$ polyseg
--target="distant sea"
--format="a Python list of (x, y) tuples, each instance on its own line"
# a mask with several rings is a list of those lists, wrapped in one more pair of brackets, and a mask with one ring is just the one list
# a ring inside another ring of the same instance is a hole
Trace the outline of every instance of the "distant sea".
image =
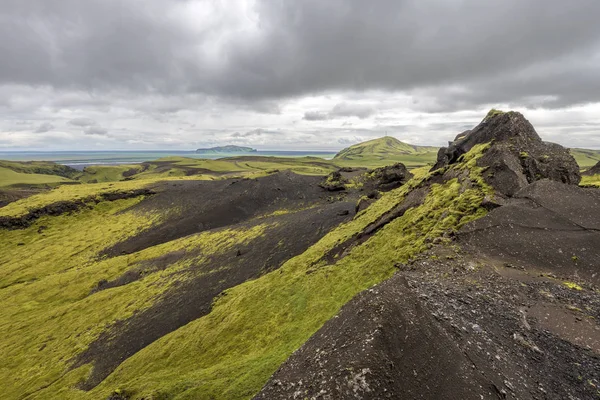
[(152, 161), (163, 157), (176, 156), (204, 159), (215, 159), (227, 157), (244, 156), (266, 156), (289, 157), (301, 157), (310, 156), (331, 159), (335, 154), (334, 152), (314, 151), (260, 151), (249, 153), (233, 153), (197, 154), (193, 151), (70, 151), (60, 152), (56, 151), (49, 152), (37, 151), (0, 151), (0, 160), (25, 161), (51, 161), (60, 164), (66, 165), (81, 170), (87, 166), (96, 165), (113, 165), (139, 163), (147, 161)]

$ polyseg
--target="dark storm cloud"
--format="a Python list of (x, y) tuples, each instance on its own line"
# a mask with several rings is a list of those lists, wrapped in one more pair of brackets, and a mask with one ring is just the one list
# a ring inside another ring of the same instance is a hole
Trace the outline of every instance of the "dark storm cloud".
[[(600, 12), (600, 1), (584, 0), (573, 3), (560, 0), (542, 1), (458, 1), (454, 0), (422, 1), (316, 1), (274, 2), (265, 0), (259, 3), (263, 39), (253, 45), (231, 49), (231, 61), (219, 84), (220, 92), (251, 97), (292, 95), (327, 90), (356, 90), (377, 88), (391, 90), (410, 90), (414, 88), (461, 85), (468, 88), (472, 82), (511, 82), (517, 95), (526, 90), (528, 96), (536, 96), (542, 85), (520, 81), (513, 76), (526, 69), (558, 59), (572, 59), (575, 63), (557, 63), (537, 72), (537, 81), (552, 83), (552, 95), (569, 97), (569, 102), (589, 101), (586, 91), (574, 97), (568, 82), (580, 80), (590, 83), (598, 81), (593, 75), (577, 76), (578, 64), (599, 51), (600, 27), (596, 19)], [(470, 97), (485, 97), (491, 93), (484, 84), (477, 84), (463, 101), (470, 103)], [(558, 74), (568, 79), (561, 86), (552, 82)], [(597, 59), (593, 66), (600, 69), (600, 63)], [(505, 96), (510, 97), (512, 92), (504, 90)], [(462, 98), (460, 91), (451, 96)]]
[[(235, 4), (193, 1), (138, 0), (3, 0), (0, 12), (0, 84), (47, 85), (65, 90), (107, 91), (116, 88), (126, 88), (136, 93), (201, 93), (254, 103), (251, 99), (275, 99), (328, 91), (375, 89), (408, 91), (426, 89), (435, 100), (424, 108), (454, 109), (493, 101), (514, 100), (536, 105), (536, 101), (555, 107), (600, 100), (597, 75), (599, 69), (600, 1), (528, 0), (481, 1), (477, 0), (383, 0), (377, 1), (349, 0), (257, 1), (254, 8), (239, 14)], [(182, 21), (192, 9), (211, 15), (193, 24)], [(341, 109), (330, 113), (334, 116), (352, 115), (361, 118), (371, 115), (368, 111), (353, 112)], [(270, 103), (269, 107), (261, 105), (267, 113), (279, 112), (277, 106)], [(306, 120), (318, 120), (319, 115), (307, 113)], [(456, 86), (464, 89), (459, 91), (437, 90)]]

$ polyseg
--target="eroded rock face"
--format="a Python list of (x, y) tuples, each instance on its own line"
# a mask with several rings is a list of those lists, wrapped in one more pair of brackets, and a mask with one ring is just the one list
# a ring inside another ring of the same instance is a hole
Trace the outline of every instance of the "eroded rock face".
[(478, 162), (479, 166), (487, 168), (483, 176), (489, 184), (493, 186), (497, 193), (510, 197), (519, 190), (531, 183), (543, 179), (548, 179), (568, 184), (578, 184), (581, 179), (578, 165), (567, 149), (557, 144), (543, 142), (531, 124), (519, 112), (510, 112), (502, 113), (491, 113), (476, 127), (472, 130), (461, 133), (447, 148), (440, 149), (437, 162), (433, 170), (458, 162), (461, 156), (479, 144), (492, 143), (490, 147)]

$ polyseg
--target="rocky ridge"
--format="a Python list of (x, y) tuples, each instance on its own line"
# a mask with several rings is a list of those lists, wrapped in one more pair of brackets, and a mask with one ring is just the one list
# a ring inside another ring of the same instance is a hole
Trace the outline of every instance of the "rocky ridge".
[[(599, 190), (578, 188), (580, 174), (574, 159), (560, 146), (543, 142), (522, 114), (493, 112), (475, 128), (460, 135), (446, 148), (441, 150), (429, 178), (411, 192), (431, 190), (432, 185), (457, 179), (465, 190), (476, 184), (466, 173), (468, 153), (472, 149), (484, 151), (475, 163), (489, 189), (480, 203), (491, 211), (484, 217), (468, 223), (430, 244), (430, 249), (406, 263), (397, 263), (398, 272), (390, 279), (358, 295), (283, 364), (255, 399), (592, 399), (600, 397), (600, 293), (598, 289), (600, 270)], [(416, 208), (424, 197), (409, 195), (404, 200)], [(388, 219), (398, 218), (405, 211), (390, 215)]]

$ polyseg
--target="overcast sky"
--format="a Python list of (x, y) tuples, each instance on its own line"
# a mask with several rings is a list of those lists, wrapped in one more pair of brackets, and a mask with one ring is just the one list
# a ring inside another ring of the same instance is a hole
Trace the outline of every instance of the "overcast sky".
[(442, 145), (459, 133), (477, 124), (491, 107), (522, 111), (544, 139), (573, 147), (600, 148), (600, 0), (581, 0), (207, 0), (0, 0), (0, 150), (190, 149), (225, 144), (249, 145), (261, 149), (335, 149), (387, 134), (413, 144)]

